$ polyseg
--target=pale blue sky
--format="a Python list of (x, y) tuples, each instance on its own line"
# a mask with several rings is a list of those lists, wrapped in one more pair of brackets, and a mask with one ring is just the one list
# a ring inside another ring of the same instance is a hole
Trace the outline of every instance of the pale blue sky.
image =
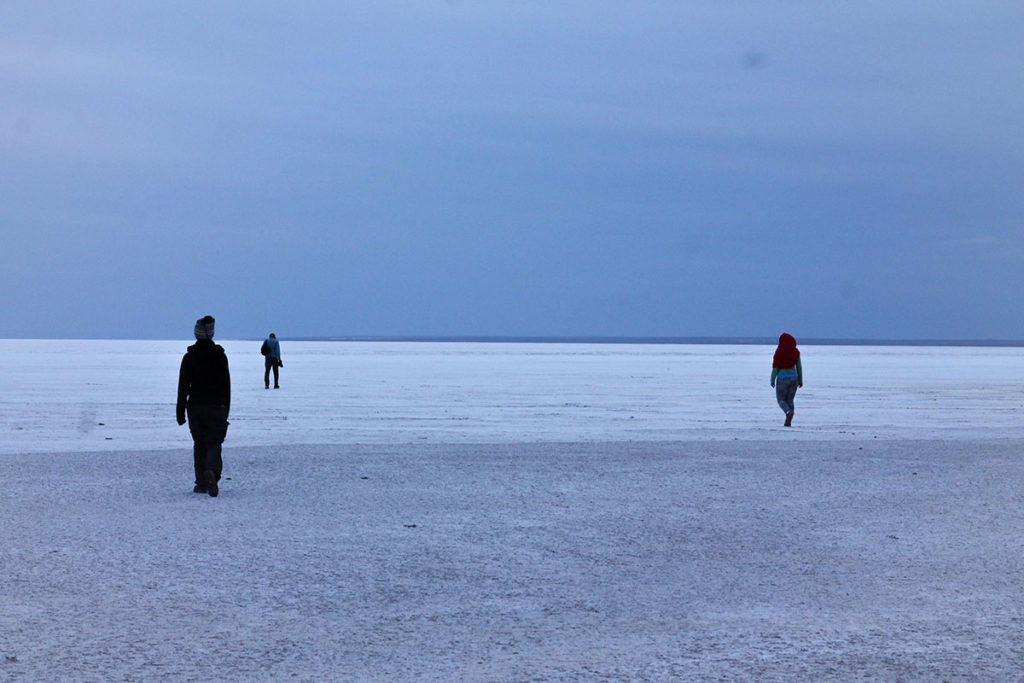
[(404, 0), (400, 3), (13, 1), (0, 4), (0, 231), (0, 337), (188, 338), (195, 318), (212, 313), (221, 337), (348, 335), (495, 335), (774, 336), (784, 329), (803, 337), (1024, 339), (1024, 78), (1024, 4), (1004, 1), (678, 2)]

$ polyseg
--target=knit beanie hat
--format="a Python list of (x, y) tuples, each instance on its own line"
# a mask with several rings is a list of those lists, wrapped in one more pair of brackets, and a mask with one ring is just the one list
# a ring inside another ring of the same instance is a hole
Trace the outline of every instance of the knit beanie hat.
[(194, 333), (197, 340), (209, 340), (213, 338), (214, 334), (214, 329), (215, 319), (211, 316), (207, 315), (196, 322)]

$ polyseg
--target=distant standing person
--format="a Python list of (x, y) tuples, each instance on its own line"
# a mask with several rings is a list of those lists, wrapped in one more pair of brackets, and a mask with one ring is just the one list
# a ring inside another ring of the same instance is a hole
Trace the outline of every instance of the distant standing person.
[(223, 464), (221, 450), (228, 426), (231, 392), (228, 360), (223, 348), (213, 342), (215, 319), (211, 316), (206, 316), (197, 321), (194, 331), (197, 342), (188, 348), (180, 365), (176, 411), (178, 425), (184, 425), (187, 419), (194, 444), (193, 450), (195, 478), (194, 492), (216, 497), (219, 492), (218, 483), (221, 477)]
[(787, 333), (783, 333), (780, 337), (778, 346), (774, 354), (771, 378), (771, 386), (775, 388), (778, 403), (786, 416), (784, 425), (790, 428), (795, 412), (794, 402), (797, 388), (803, 386), (802, 364), (800, 359), (800, 355), (795, 338)]
[(270, 377), (271, 369), (273, 372), (275, 389), (279, 389), (279, 368), (283, 366), (281, 358), (280, 345), (274, 333), (270, 333), (269, 337), (264, 341), (260, 352), (265, 356), (265, 388), (270, 389)]

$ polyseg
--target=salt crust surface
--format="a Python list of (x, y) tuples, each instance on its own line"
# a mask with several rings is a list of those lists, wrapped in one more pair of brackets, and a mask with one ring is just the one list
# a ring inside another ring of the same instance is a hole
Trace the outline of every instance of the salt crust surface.
[[(765, 350), (751, 347), (536, 349), (353, 348), (333, 356), (337, 351), (286, 344), (282, 391), (263, 391), (261, 373), (246, 377), (245, 343), (231, 353), (236, 395), (220, 497), (192, 495), (188, 431), (173, 424), (173, 386), (182, 344), (151, 342), (2, 342), (2, 372), (28, 393), (0, 401), (3, 434), (0, 550), (5, 576), (0, 624), (0, 680), (747, 680), (1018, 680), (1024, 658), (1022, 441), (1013, 430), (1021, 409), (1019, 349), (855, 349), (805, 348), (807, 385), (798, 397), (798, 427), (785, 431), (767, 385)], [(460, 396), (483, 404), (448, 419)]]
[[(282, 390), (264, 390), (260, 341), (226, 341), (234, 385), (229, 446), (296, 444), (589, 442), (699, 440), (841, 440), (861, 438), (1017, 438), (1024, 404), (1024, 348), (864, 347), (802, 347), (806, 381), (797, 398), (796, 430), (784, 430), (769, 381), (771, 346), (378, 343), (283, 342)], [(178, 368), (187, 342), (0, 340), (0, 371), (11, 390), (0, 393), (0, 453), (181, 448), (188, 439), (187, 430), (174, 424), (174, 407)]]

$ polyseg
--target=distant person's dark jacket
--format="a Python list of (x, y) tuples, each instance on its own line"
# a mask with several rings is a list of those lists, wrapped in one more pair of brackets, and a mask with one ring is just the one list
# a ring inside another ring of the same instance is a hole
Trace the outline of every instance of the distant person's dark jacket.
[(263, 348), (267, 351), (264, 354), (268, 360), (281, 361), (281, 354), (279, 341), (275, 338), (266, 338)]
[(222, 405), (230, 410), (230, 378), (227, 357), (222, 347), (211, 340), (200, 340), (188, 348), (182, 360), (180, 368), (176, 408), (179, 421), (184, 420), (186, 406)]

